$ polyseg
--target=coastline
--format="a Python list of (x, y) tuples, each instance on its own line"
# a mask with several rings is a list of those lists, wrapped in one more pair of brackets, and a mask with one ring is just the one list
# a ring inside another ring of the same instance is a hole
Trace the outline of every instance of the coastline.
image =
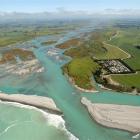
[(63, 131), (67, 134), (70, 140), (79, 140), (79, 139), (66, 129), (65, 122), (65, 121), (62, 117), (62, 116), (56, 114), (52, 114), (49, 112), (45, 110), (43, 110), (33, 106), (21, 104), (21, 103), (14, 102), (2, 101), (0, 99), (0, 104), (6, 104), (17, 107), (22, 108), (34, 110), (38, 112), (42, 113), (42, 114), (45, 118), (49, 125), (50, 125), (62, 130)]
[(43, 110), (47, 110), (51, 113), (58, 114), (58, 115), (62, 115), (62, 111), (58, 108), (57, 108), (55, 103), (51, 98), (39, 96), (33, 95), (16, 94), (13, 94), (9, 95), (4, 93), (0, 93), (0, 100), (2, 101), (15, 102), (20, 103), (26, 105), (33, 106)]
[(140, 132), (140, 107), (136, 106), (122, 105), (111, 104), (93, 103), (84, 97), (81, 100), (81, 102), (87, 109), (89, 113), (94, 120), (101, 125), (111, 128), (113, 128), (123, 130), (130, 132), (139, 134)]

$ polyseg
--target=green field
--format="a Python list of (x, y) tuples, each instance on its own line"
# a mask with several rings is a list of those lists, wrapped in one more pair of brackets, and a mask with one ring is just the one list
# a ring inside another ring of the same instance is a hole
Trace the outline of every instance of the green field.
[(68, 26), (60, 27), (47, 27), (46, 25), (42, 26), (35, 25), (33, 26), (22, 26), (18, 25), (13, 27), (9, 25), (9, 26), (0, 27), (0, 47), (2, 47), (13, 44), (21, 42), (24, 42), (32, 39), (39, 36), (47, 35), (51, 35), (56, 34), (63, 33), (72, 28), (73, 27)]
[[(127, 63), (132, 69), (136, 70), (140, 70), (140, 49), (135, 47), (135, 46), (140, 44), (140, 33), (139, 35), (140, 29), (138, 30), (134, 28), (126, 29), (120, 29), (116, 30), (112, 29), (107, 30), (103, 30), (103, 32), (96, 32), (91, 34), (88, 41), (83, 39), (83, 41), (80, 46), (72, 48), (69, 49), (65, 51), (65, 55), (67, 55), (73, 58), (73, 60), (77, 59), (77, 58), (81, 59), (82, 58), (89, 57), (89, 56), (94, 59), (100, 59), (98, 60), (107, 59), (123, 59), (123, 61)], [(121, 75), (114, 75), (113, 74), (112, 79), (117, 82), (122, 86), (130, 88), (133, 87), (140, 88), (140, 72), (137, 73), (139, 74)], [(80, 78), (79, 79), (75, 81), (80, 85), (84, 85), (84, 82), (87, 83), (87, 81)], [(79, 71), (79, 67), (74, 67), (74, 71)], [(72, 75), (72, 73), (69, 74)], [(82, 86), (83, 88), (85, 87), (83, 86)]]
[[(74, 78), (75, 83), (80, 87), (87, 89), (91, 89), (93, 86), (91, 83), (92, 72), (94, 73), (98, 68), (97, 64), (90, 58), (97, 59), (123, 59), (123, 61), (127, 63), (132, 69), (137, 70), (135, 71), (140, 71), (140, 49), (139, 49), (134, 46), (139, 45), (140, 45), (140, 29), (138, 28), (111, 28), (111, 27), (108, 29), (104, 29), (87, 34), (90, 35), (88, 39), (83, 37), (77, 40), (76, 39), (70, 40), (60, 45), (62, 49), (70, 48), (65, 51), (64, 54), (69, 56), (73, 58), (73, 60), (64, 67), (64, 68), (66, 72), (69, 76)], [(0, 47), (2, 47), (13, 44), (30, 40), (38, 36), (49, 35), (55, 34), (64, 33), (69, 30), (75, 28), (75, 26), (53, 27), (47, 27), (46, 25), (42, 26), (19, 26), (21, 25), (12, 27), (6, 26), (0, 27), (1, 30), (0, 35)], [(121, 84), (125, 86), (131, 87), (133, 86), (137, 87), (140, 85), (140, 81), (139, 72), (137, 73), (139, 74), (123, 75), (119, 75), (113, 76), (113, 79)], [(4, 58), (2, 62), (5, 62), (5, 59), (13, 60), (16, 58), (10, 53), (4, 55)], [(57, 43), (55, 41), (51, 41), (47, 42), (47, 41), (42, 43), (42, 45), (49, 45), (53, 43)], [(72, 49), (71, 46), (75, 46)], [(129, 58), (130, 56), (131, 54), (131, 58)]]
[[(139, 71), (140, 69), (140, 49), (139, 49), (134, 46), (140, 45), (140, 29), (138, 28), (127, 28), (123, 29), (120, 29), (118, 30), (118, 34), (113, 38), (112, 39), (112, 40), (107, 43), (109, 43), (113, 45), (115, 45), (127, 52), (132, 56), (128, 59), (124, 60), (124, 62), (128, 64), (131, 68), (137, 71)], [(120, 84), (125, 87), (133, 87), (140, 88), (140, 72), (137, 72), (137, 74), (121, 75), (115, 75), (111, 76), (112, 79)]]
[(136, 74), (122, 75), (111, 75), (111, 77), (113, 80), (126, 87), (133, 87), (140, 88), (140, 72), (139, 72)]
[(103, 43), (104, 47), (107, 51), (103, 53), (94, 54), (94, 57), (98, 59), (125, 59), (129, 57), (129, 54), (124, 51), (113, 45), (112, 45), (105, 43), (104, 44)]
[(30, 39), (32, 38), (30, 37), (25, 36), (21, 35), (23, 36), (12, 37), (8, 37), (0, 38), (0, 47), (2, 47), (13, 44), (20, 42), (29, 40)]
[(76, 48), (72, 48), (66, 51), (65, 50), (65, 55), (67, 55), (75, 58), (76, 57), (81, 57), (90, 56), (96, 59), (127, 59), (129, 56), (129, 54), (117, 47), (118, 46), (108, 44), (101, 38), (104, 38), (99, 36), (101, 36), (101, 32), (98, 36), (96, 33), (96, 36), (94, 35), (91, 36), (88, 41), (84, 41), (80, 43), (82, 44)]
[(140, 49), (139, 49), (134, 46), (139, 45), (140, 45), (140, 29), (134, 28), (129, 28), (127, 29), (120, 29), (122, 30), (118, 32), (120, 33), (114, 38), (110, 41), (108, 42), (119, 47), (127, 52), (131, 55), (131, 58), (124, 61), (133, 69), (136, 70), (140, 70)]
[(96, 71), (99, 67), (99, 65), (93, 61), (90, 57), (84, 57), (82, 58), (76, 58), (74, 59), (69, 63), (64, 66), (64, 72), (68, 74), (70, 77), (74, 79), (75, 84), (82, 88), (87, 89), (93, 89), (94, 87), (94, 85), (92, 85), (91, 80), (91, 78)]

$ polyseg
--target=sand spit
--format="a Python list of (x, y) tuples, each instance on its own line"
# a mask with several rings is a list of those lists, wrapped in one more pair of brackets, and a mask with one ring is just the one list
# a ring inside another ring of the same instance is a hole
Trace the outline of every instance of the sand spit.
[(39, 96), (33, 95), (29, 95), (17, 94), (13, 94), (9, 95), (4, 93), (0, 93), (0, 100), (4, 101), (15, 102), (23, 104), (32, 106), (36, 107), (40, 109), (47, 110), (51, 113), (53, 113), (61, 115), (63, 113), (60, 111), (61, 110), (57, 108), (55, 103), (54, 102), (51, 98)]
[(121, 105), (111, 104), (103, 104), (95, 103), (95, 104), (90, 102), (89, 100), (84, 97), (81, 99), (81, 103), (86, 106), (90, 114), (94, 120), (100, 124), (107, 127), (120, 129), (123, 130), (135, 133), (140, 133), (140, 107), (136, 106)]

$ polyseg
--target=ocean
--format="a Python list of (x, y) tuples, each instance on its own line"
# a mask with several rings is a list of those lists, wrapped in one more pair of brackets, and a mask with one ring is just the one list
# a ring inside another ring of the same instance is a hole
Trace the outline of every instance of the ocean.
[[(62, 50), (57, 49), (57, 53), (52, 53), (50, 56), (50, 52), (56, 50), (55, 46), (56, 44), (48, 46), (43, 46), (40, 44), (44, 41), (50, 40), (55, 38), (55, 36), (43, 36), (35, 39), (26, 43), (17, 46), (15, 47), (19, 47), (26, 48), (26, 46), (31, 46), (30, 50), (34, 51), (37, 58), (45, 70), (42, 73), (32, 74), (23, 77), (21, 76), (17, 77), (12, 75), (7, 75), (1, 78), (0, 87), (0, 91), (10, 94), (14, 94), (18, 93), (29, 95), (35, 95), (46, 96), (52, 98), (55, 102), (58, 107), (63, 111), (63, 118), (59, 116), (50, 114), (51, 113), (45, 113), (32, 107), (20, 105), (16, 106), (10, 103), (0, 103), (0, 140), (66, 140), (70, 139), (74, 140), (77, 138), (80, 140), (132, 140), (132, 136), (135, 134), (119, 130), (107, 128), (102, 126), (98, 124), (93, 120), (92, 120), (84, 106), (79, 102), (83, 96), (86, 97), (94, 102), (105, 103), (111, 103), (133, 105), (140, 106), (140, 96), (135, 96), (129, 95), (125, 93), (120, 93), (100, 90), (100, 92), (96, 93), (83, 93), (77, 90), (68, 80), (62, 73), (61, 66), (70, 60), (70, 58), (64, 56)], [(57, 38), (58, 42), (61, 42), (78, 35), (82, 33), (79, 31), (77, 32), (72, 32), (68, 33), (63, 37)], [(38, 48), (31, 48), (35, 45)], [(62, 55), (64, 59), (60, 59)]]

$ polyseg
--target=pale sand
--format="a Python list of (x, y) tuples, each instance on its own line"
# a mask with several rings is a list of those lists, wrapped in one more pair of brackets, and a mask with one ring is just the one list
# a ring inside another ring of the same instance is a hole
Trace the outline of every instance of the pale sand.
[(29, 95), (17, 94), (13, 94), (9, 95), (4, 93), (0, 93), (0, 100), (4, 101), (15, 102), (24, 104), (34, 106), (41, 109), (45, 110), (49, 110), (50, 112), (58, 114), (62, 114), (62, 113), (59, 108), (57, 108), (55, 103), (51, 98), (39, 96), (33, 95)]
[(44, 67), (42, 67), (37, 59), (32, 59), (34, 60), (29, 60), (20, 62), (15, 64), (8, 64), (10, 63), (2, 64), (0, 65), (0, 69), (3, 69), (5, 72), (18, 75), (20, 76), (25, 75), (32, 73), (40, 73), (44, 71)]
[(75, 83), (74, 79), (69, 76), (66, 74), (65, 75), (68, 79), (70, 83), (72, 83), (73, 86), (77, 89), (82, 92), (91, 93), (97, 93), (100, 92), (95, 89), (87, 90), (89, 89), (84, 89), (75, 84)]
[(80, 91), (82, 92), (93, 93), (98, 93), (99, 91), (93, 89), (89, 90), (88, 89), (84, 89), (75, 84), (74, 83), (74, 87)]
[(123, 130), (130, 131), (128, 132), (140, 133), (140, 107), (136, 106), (121, 105), (111, 104), (105, 104), (95, 103), (95, 104), (90, 102), (89, 100), (84, 97), (81, 99), (81, 103), (86, 106), (90, 114), (94, 120), (100, 124), (107, 127), (120, 129)]

